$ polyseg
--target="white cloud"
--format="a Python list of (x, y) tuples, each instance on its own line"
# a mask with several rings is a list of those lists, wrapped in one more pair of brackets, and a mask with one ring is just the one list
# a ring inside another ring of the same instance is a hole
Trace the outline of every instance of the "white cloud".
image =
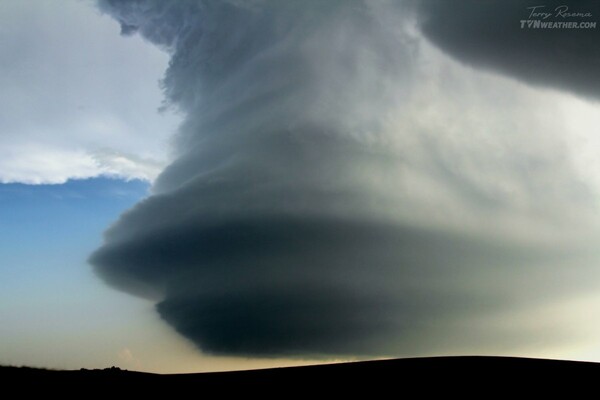
[(4, 55), (0, 67), (0, 182), (45, 183), (62, 183), (69, 179), (78, 179), (106, 175), (130, 179), (153, 180), (168, 159), (168, 139), (178, 126), (179, 118), (173, 114), (157, 112), (163, 98), (158, 82), (167, 66), (168, 56), (136, 36), (125, 39), (119, 35), (119, 25), (107, 16), (101, 16), (92, 2), (64, 1), (59, 8), (49, 0), (7, 0), (0, 3), (0, 52)]
[(118, 351), (117, 356), (118, 361), (121, 366), (128, 368), (141, 369), (142, 365), (140, 361), (133, 353), (129, 348), (125, 347)]
[(63, 183), (70, 179), (84, 179), (98, 175), (97, 163), (84, 151), (73, 149), (57, 147), (42, 147), (34, 145), (14, 145), (7, 148), (0, 148), (0, 182), (5, 183), (13, 183), (40, 184), (49, 183), (56, 184)]
[(132, 154), (128, 154), (108, 149), (102, 149), (91, 154), (96, 163), (97, 167), (102, 170), (104, 175), (119, 177), (129, 179), (140, 179), (150, 181), (154, 180), (164, 167), (162, 163), (152, 159), (145, 159)]

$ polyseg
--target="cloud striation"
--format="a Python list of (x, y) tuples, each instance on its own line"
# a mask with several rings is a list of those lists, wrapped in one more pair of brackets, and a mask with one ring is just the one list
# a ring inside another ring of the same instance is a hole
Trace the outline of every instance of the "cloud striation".
[[(90, 257), (96, 271), (110, 286), (157, 301), (156, 309), (163, 319), (209, 354), (301, 357), (400, 355), (526, 345), (533, 335), (523, 335), (522, 313), (508, 321), (488, 318), (518, 307), (519, 311), (569, 294), (569, 284), (585, 285), (580, 277), (562, 273), (561, 264), (588, 257), (588, 245), (563, 239), (579, 221), (588, 221), (594, 195), (565, 156), (552, 129), (543, 132), (549, 144), (540, 146), (537, 139), (538, 111), (521, 113), (531, 102), (532, 92), (483, 75), (461, 84), (466, 72), (426, 44), (416, 29), (416, 8), (407, 2), (319, 1), (101, 1), (100, 8), (120, 22), (123, 34), (140, 34), (172, 55), (163, 83), (167, 101), (187, 115), (175, 139), (176, 160), (156, 179), (152, 195), (127, 212), (106, 232), (104, 245)], [(507, 127), (492, 111), (499, 101), (469, 86), (473, 84), (515, 89), (517, 95), (503, 107), (518, 123)], [(471, 115), (455, 116), (456, 104), (489, 114), (484, 123)], [(551, 341), (560, 339), (560, 329), (554, 330)], [(445, 73), (430, 66), (446, 65)], [(512, 153), (517, 141), (522, 149)]]

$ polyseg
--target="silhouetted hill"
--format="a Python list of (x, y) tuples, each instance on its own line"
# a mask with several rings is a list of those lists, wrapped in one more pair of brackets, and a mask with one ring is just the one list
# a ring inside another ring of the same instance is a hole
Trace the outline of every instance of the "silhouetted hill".
[(221, 393), (255, 388), (265, 393), (278, 393), (283, 396), (288, 392), (317, 394), (325, 388), (328, 392), (351, 393), (355, 390), (378, 390), (382, 388), (393, 389), (394, 393), (408, 394), (407, 390), (417, 390), (419, 394), (469, 394), (486, 396), (496, 392), (522, 394), (526, 391), (538, 394), (549, 393), (556, 394), (557, 390), (573, 392), (596, 386), (600, 381), (600, 364), (583, 362), (503, 357), (435, 357), (361, 362), (229, 372), (163, 375), (128, 371), (115, 368), (100, 370), (59, 371), (28, 368), (0, 367), (0, 378), (3, 388), (20, 388), (22, 393), (43, 389), (82, 390), (88, 393), (123, 393), (150, 394), (157, 390), (166, 390), (172, 393), (190, 390), (200, 395), (205, 388), (218, 386)]

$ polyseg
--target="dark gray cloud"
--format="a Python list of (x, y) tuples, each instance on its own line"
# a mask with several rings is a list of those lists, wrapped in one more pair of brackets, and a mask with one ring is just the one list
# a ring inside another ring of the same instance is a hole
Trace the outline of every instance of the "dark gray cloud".
[[(91, 262), (102, 279), (123, 291), (153, 299), (162, 318), (208, 353), (262, 356), (394, 355), (418, 352), (524, 346), (540, 331), (535, 327), (523, 336), (523, 315), (530, 309), (591, 285), (580, 277), (563, 273), (562, 264), (580, 262), (588, 252), (586, 245), (560, 240), (571, 231), (559, 229), (576, 213), (568, 210), (589, 207), (590, 188), (570, 189), (578, 180), (566, 157), (554, 144), (541, 146), (535, 134), (523, 137), (536, 119), (517, 112), (528, 100), (520, 93), (505, 109), (520, 120), (514, 133), (497, 121), (485, 106), (497, 106), (497, 99), (475, 98), (464, 88), (448, 91), (438, 78), (423, 82), (421, 40), (411, 29), (411, 8), (399, 2), (328, 1), (103, 1), (99, 7), (121, 22), (124, 35), (138, 32), (173, 56), (163, 84), (168, 102), (187, 116), (174, 141), (176, 160), (157, 178), (153, 195), (123, 215), (106, 233), (104, 245), (91, 256)], [(488, 112), (483, 129), (471, 118), (455, 121), (452, 106), (463, 102)], [(555, 328), (548, 341), (560, 341), (562, 332)], [(459, 83), (458, 74), (443, 84)], [(513, 154), (515, 142), (523, 147)], [(520, 312), (506, 316), (514, 308)]]
[[(463, 0), (455, 2), (440, 0), (426, 0), (419, 3), (422, 30), (429, 39), (446, 52), (464, 63), (497, 71), (517, 78), (526, 82), (570, 91), (588, 97), (596, 98), (600, 97), (600, 4), (597, 0), (566, 1), (562, 0), (485, 0)], [(521, 22), (526, 20), (548, 22), (575, 22), (580, 23), (593, 22), (597, 25), (595, 29), (540, 29), (521, 27)], [(591, 13), (589, 17), (574, 15), (579, 13)], [(547, 17), (530, 13), (550, 13)]]
[[(270, 356), (310, 356), (346, 354), (363, 355), (401, 354), (416, 344), (405, 339), (421, 331), (449, 329), (457, 319), (497, 312), (523, 302), (530, 304), (561, 296), (560, 276), (545, 277), (543, 292), (528, 292), (537, 286), (526, 279), (529, 274), (536, 274), (549, 264), (567, 256), (564, 251), (546, 248), (544, 252), (449, 234), (391, 224), (340, 218), (279, 215), (272, 214), (232, 217), (228, 220), (201, 214), (190, 220), (151, 230), (125, 241), (108, 244), (94, 255), (93, 263), (102, 268), (101, 273), (108, 282), (136, 294), (157, 295), (160, 299), (157, 308), (163, 318), (209, 353)], [(158, 206), (153, 198), (131, 214), (169, 215), (168, 203), (186, 204), (180, 195)], [(155, 293), (137, 291), (145, 287), (159, 292)], [(519, 279), (523, 280), (523, 287), (514, 287)], [(465, 340), (475, 339), (465, 332)], [(126, 217), (120, 224), (131, 223)], [(465, 282), (472, 282), (472, 287), (465, 287)]]

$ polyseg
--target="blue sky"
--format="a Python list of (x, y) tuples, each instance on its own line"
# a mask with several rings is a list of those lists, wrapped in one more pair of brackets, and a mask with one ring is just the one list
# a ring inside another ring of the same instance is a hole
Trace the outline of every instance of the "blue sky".
[(103, 230), (125, 210), (146, 195), (149, 187), (147, 182), (97, 178), (85, 180), (72, 180), (60, 185), (40, 185), (6, 184), (0, 185), (0, 291), (2, 298), (0, 303), (1, 337), (3, 362), (40, 364), (51, 363), (47, 356), (65, 367), (72, 366), (65, 350), (58, 356), (51, 349), (41, 350), (45, 343), (61, 342), (65, 348), (71, 340), (82, 335), (102, 335), (102, 331), (110, 332), (111, 319), (124, 318), (117, 307), (106, 302), (107, 294), (99, 284), (86, 260), (90, 252), (101, 243)]

